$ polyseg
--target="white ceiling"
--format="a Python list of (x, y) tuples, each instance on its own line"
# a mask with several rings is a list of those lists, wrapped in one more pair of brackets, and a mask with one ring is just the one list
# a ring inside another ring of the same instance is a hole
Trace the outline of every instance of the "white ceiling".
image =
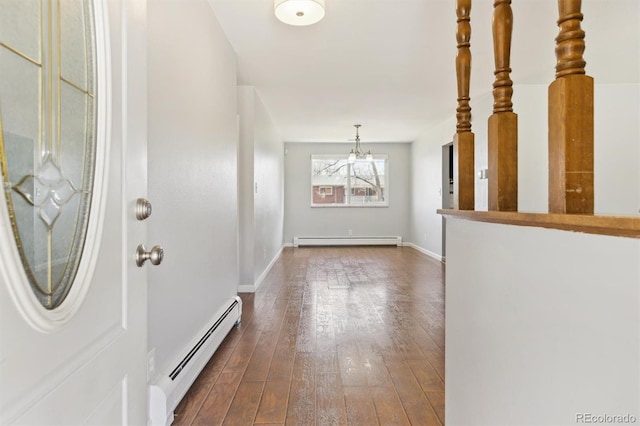
[[(455, 113), (457, 93), (455, 76), (456, 20), (454, 0), (326, 0), (326, 17), (318, 23), (304, 28), (282, 24), (274, 15), (272, 0), (208, 0), (238, 57), (238, 84), (255, 86), (284, 140), (297, 142), (346, 141), (354, 137), (353, 124), (360, 122), (362, 142), (394, 142), (413, 141), (426, 129), (450, 117)], [(638, 82), (639, 18), (639, 0), (584, 0), (583, 5), (584, 21), (582, 27), (587, 33), (587, 72), (599, 82)], [(516, 84), (549, 84), (554, 77), (557, 0), (516, 0), (513, 5), (514, 27), (512, 54), (512, 78)], [(472, 26), (472, 107), (474, 99), (490, 93), (494, 77), (491, 32), (493, 0), (474, 0), (471, 14)], [(636, 60), (613, 74), (608, 66), (600, 72), (589, 67), (589, 54), (604, 59), (597, 62), (609, 65), (625, 53)], [(624, 41), (625, 51), (614, 43), (612, 39)]]

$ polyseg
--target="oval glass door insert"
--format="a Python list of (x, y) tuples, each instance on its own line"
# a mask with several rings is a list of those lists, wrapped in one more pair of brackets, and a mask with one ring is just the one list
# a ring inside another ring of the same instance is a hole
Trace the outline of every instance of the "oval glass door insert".
[(96, 48), (93, 4), (91, 0), (9, 0), (0, 2), (0, 152), (5, 197), (14, 237), (26, 276), (36, 298), (45, 309), (53, 310), (61, 305), (70, 291), (80, 263), (87, 233), (93, 189), (96, 158)]

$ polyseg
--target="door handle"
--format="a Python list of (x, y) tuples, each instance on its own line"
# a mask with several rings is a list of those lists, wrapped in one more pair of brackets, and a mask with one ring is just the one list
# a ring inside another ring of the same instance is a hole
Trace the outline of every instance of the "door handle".
[(137, 266), (141, 268), (148, 259), (153, 265), (158, 265), (162, 262), (164, 255), (164, 251), (162, 247), (158, 245), (152, 247), (151, 251), (146, 251), (146, 249), (142, 243), (137, 247), (135, 257)]

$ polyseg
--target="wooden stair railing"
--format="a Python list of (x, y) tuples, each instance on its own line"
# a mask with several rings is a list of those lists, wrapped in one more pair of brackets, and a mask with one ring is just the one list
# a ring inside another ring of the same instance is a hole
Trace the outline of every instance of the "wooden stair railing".
[[(558, 0), (559, 19), (558, 24), (560, 31), (556, 39), (556, 79), (549, 87), (549, 213), (572, 214), (594, 214), (594, 183), (593, 78), (585, 74), (585, 62), (583, 58), (585, 33), (580, 26), (583, 16), (581, 12), (581, 0)], [(488, 159), (489, 164), (488, 201), (490, 211), (517, 211), (518, 196), (517, 115), (513, 112), (510, 55), (513, 20), (511, 0), (494, 0), (493, 30), (495, 70), (495, 81), (493, 85), (494, 107), (488, 125)], [(457, 30), (456, 35), (458, 52), (456, 58), (456, 67), (458, 98), (456, 134), (454, 138), (454, 208), (462, 210), (474, 210), (474, 196), (474, 135), (471, 131), (471, 111), (469, 93), (471, 62), (470, 40), (471, 36), (470, 13), (472, 0), (456, 0)]]
[(585, 62), (583, 58), (585, 33), (580, 26), (583, 16), (581, 12), (581, 0), (558, 0), (559, 17), (558, 24), (560, 31), (556, 39), (556, 79), (549, 87), (549, 213), (586, 214), (592, 215), (594, 211), (594, 84), (593, 78), (585, 74)]
[(556, 78), (549, 87), (549, 213), (517, 213), (517, 117), (512, 108), (512, 82), (510, 78), (510, 49), (512, 26), (511, 0), (494, 0), (493, 32), (494, 36), (495, 81), (493, 86), (494, 104), (493, 113), (489, 120), (489, 212), (473, 211), (473, 134), (471, 130), (471, 109), (469, 105), (469, 83), (471, 56), (469, 49), (471, 0), (456, 0), (458, 53), (456, 64), (458, 87), (457, 132), (454, 142), (458, 147), (455, 171), (463, 175), (456, 179), (455, 192), (459, 191), (460, 201), (454, 208), (437, 210), (445, 217), (484, 222), (539, 227), (621, 237), (640, 238), (640, 217), (594, 216), (594, 80), (584, 72), (586, 63), (583, 58), (585, 33), (580, 26), (583, 16), (581, 12), (581, 0), (558, 0), (559, 20), (559, 34), (556, 39)]
[(470, 20), (471, 0), (456, 0), (457, 29), (456, 36), (457, 43), (456, 70), (458, 98), (456, 133), (453, 140), (454, 158), (453, 164), (454, 196), (454, 208), (462, 210), (475, 210), (475, 195), (474, 182), (475, 178), (474, 135), (471, 131), (471, 111), (469, 91), (471, 67), (471, 54), (470, 47), (471, 29)]
[(488, 207), (490, 211), (517, 211), (518, 203), (518, 160), (517, 156), (518, 132), (518, 117), (513, 111), (512, 97), (513, 91), (513, 83), (510, 77), (510, 54), (513, 23), (513, 16), (511, 6), (511, 0), (495, 0), (492, 27), (493, 34), (495, 69), (495, 81), (493, 85), (493, 95), (494, 99), (493, 112), (488, 121)]

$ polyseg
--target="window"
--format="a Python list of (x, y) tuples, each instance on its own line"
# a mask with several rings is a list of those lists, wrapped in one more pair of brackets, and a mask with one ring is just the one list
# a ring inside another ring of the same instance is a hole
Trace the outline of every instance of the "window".
[(332, 195), (333, 195), (333, 187), (331, 186), (320, 186), (319, 189), (319, 193), (321, 196)]
[(373, 207), (382, 206), (388, 206), (388, 185), (387, 180), (388, 160), (387, 156), (374, 156), (373, 160), (358, 159), (354, 164), (348, 164), (346, 156), (332, 155), (313, 155), (311, 159), (311, 182), (312, 190), (311, 205), (317, 207), (336, 207), (369, 206)]

